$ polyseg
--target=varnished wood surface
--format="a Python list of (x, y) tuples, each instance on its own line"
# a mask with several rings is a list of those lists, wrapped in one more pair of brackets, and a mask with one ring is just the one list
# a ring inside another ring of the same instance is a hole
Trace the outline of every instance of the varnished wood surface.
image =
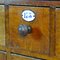
[[(45, 8), (41, 7), (40, 8), (36, 7), (29, 7), (19, 6), (21, 7), (17, 6), (9, 6), (9, 23), (8, 21), (9, 25), (9, 30), (10, 36), (9, 34), (10, 38), (10, 49), (11, 47), (14, 51), (16, 48), (18, 53), (20, 48), (21, 49), (25, 51), (25, 50), (28, 51), (28, 52), (26, 52), (27, 54), (30, 50), (30, 52), (34, 53), (33, 52), (44, 54), (49, 54), (49, 46), (50, 48), (49, 41), (49, 34), (50, 36), (49, 31), (49, 8)], [(36, 13), (36, 17), (34, 21), (30, 22), (27, 22), (22, 19), (22, 15), (21, 15), (23, 10), (27, 10), (26, 9), (28, 10), (29, 9), (35, 12)], [(30, 25), (32, 28), (32, 33), (28, 35), (25, 37), (21, 37), (18, 30), (19, 25), (20, 25), (23, 24)]]
[[(16, 36), (17, 36), (17, 33), (16, 32), (17, 32), (17, 28), (16, 28), (18, 25), (15, 26), (16, 23), (14, 25), (13, 22), (15, 21), (15, 22), (17, 22), (17, 18), (20, 22), (18, 22), (19, 24), (24, 23), (27, 24), (25, 21), (23, 22), (23, 20), (21, 18), (19, 18), (21, 16), (19, 15), (19, 10), (21, 12), (20, 10), (23, 10), (21, 8), (17, 8), (17, 6), (11, 6), (9, 7), (9, 13), (11, 13), (9, 14), (9, 19), (10, 21), (9, 21), (9, 24), (8, 24), (10, 28), (9, 28), (9, 32), (10, 32), (10, 42), (12, 43), (10, 44), (10, 48), (12, 48), (10, 51), (10, 52), (18, 53), (19, 54), (20, 53), (20, 54), (25, 54), (25, 55), (34, 56), (34, 57), (42, 57), (42, 58), (46, 58), (46, 59), (51, 60), (53, 59), (53, 60), (59, 60), (60, 58), (56, 56), (54, 57), (52, 56), (52, 57), (49, 57), (45, 55), (45, 56), (43, 55), (44, 53), (41, 55), (38, 53), (32, 51), (32, 52), (29, 52), (29, 49), (28, 49), (24, 51), (24, 49), (20, 49), (19, 45), (20, 46), (20, 44), (18, 44), (20, 40), (18, 39), (19, 41), (17, 41)], [(53, 15), (51, 15), (51, 18), (50, 17), (51, 21), (54, 20), (54, 17), (55, 17), (54, 12), (52, 11), (51, 12), (53, 12), (52, 14), (53, 14)], [(27, 48), (29, 48), (25, 45), (23, 46), (21, 45), (21, 47), (23, 47), (24, 48), (24, 46)], [(15, 33), (13, 33), (15, 29), (16, 29)], [(45, 10), (45, 7), (44, 10), (42, 9), (45, 12), (46, 10)], [(49, 8), (47, 9), (49, 13)], [(14, 14), (14, 18), (13, 17), (12, 15)], [(54, 26), (54, 22), (52, 24)], [(15, 38), (13, 38), (13, 36), (15, 36)], [(51, 50), (54, 48), (51, 48)], [(22, 39), (24, 40), (25, 38)], [(20, 19), (22, 20), (20, 21)], [(39, 25), (39, 27), (41, 26)], [(16, 42), (18, 43), (16, 44)], [(13, 46), (11, 47), (11, 45)], [(25, 41), (22, 41), (25, 42)], [(15, 14), (17, 14), (15, 15)], [(18, 16), (18, 18), (17, 17)], [(14, 18), (16, 18), (14, 19)], [(49, 22), (51, 22), (49, 21)], [(20, 23), (20, 22), (22, 22)], [(50, 24), (48, 23), (48, 24)], [(13, 32), (11, 33), (11, 32)], [(54, 40), (52, 39), (52, 40)], [(53, 43), (53, 41), (52, 42)], [(52, 44), (52, 45), (54, 45)], [(19, 6), (18, 6), (19, 7)], [(26, 9), (26, 8), (25, 8)], [(29, 8), (30, 9), (30, 8)], [(34, 8), (33, 8), (34, 9)], [(17, 10), (16, 10), (17, 9)], [(16, 11), (15, 10), (16, 10)], [(40, 11), (40, 10), (39, 11)], [(17, 12), (18, 12), (18, 13)], [(11, 15), (10, 15), (11, 14)], [(17, 15), (17, 16), (16, 16)], [(53, 17), (52, 17), (53, 16)], [(11, 19), (11, 20), (10, 20)], [(12, 22), (13, 21), (13, 22)], [(46, 22), (46, 21), (45, 21)], [(28, 24), (29, 24), (29, 23)], [(31, 24), (31, 23), (30, 23)], [(9, 25), (10, 24), (10, 25)], [(12, 24), (12, 25), (11, 25)], [(44, 24), (45, 25), (45, 24)], [(34, 26), (33, 26), (34, 27)], [(13, 28), (13, 29), (12, 29)], [(10, 29), (11, 29), (11, 30)], [(52, 31), (53, 32), (53, 31)], [(45, 33), (45, 32), (44, 32)], [(15, 33), (16, 33), (16, 34)], [(15, 35), (16, 35), (16, 36)], [(11, 37), (12, 37), (12, 38)], [(19, 37), (20, 38), (20, 37)], [(14, 47), (14, 48), (13, 47)], [(51, 51), (50, 52), (51, 52)]]
[(0, 44), (1, 46), (5, 46), (5, 10), (4, 5), (0, 5)]
[(56, 54), (59, 58), (60, 56), (60, 8), (56, 8)]
[[(60, 29), (59, 25), (60, 27), (59, 23), (60, 25), (59, 21), (60, 17), (59, 19), (60, 15), (60, 9), (56, 9), (56, 43), (55, 47), (56, 45), (56, 50), (55, 51), (56, 55), (54, 56), (50, 56), (52, 57), (45, 55), (36, 53), (35, 55), (35, 52), (30, 52), (32, 53), (28, 52), (27, 54), (27, 51), (21, 50), (18, 49), (20, 48), (14, 49), (12, 49), (12, 52), (16, 53), (16, 52), (20, 53), (19, 52), (22, 54), (28, 55), (36, 57), (44, 58), (48, 60), (60, 60), (60, 42), (59, 44), (60, 41), (59, 35), (60, 37), (59, 29), (60, 31), (59, 27)], [(4, 4), (8, 3), (6, 4), (19, 5), (27, 5), (25, 6), (29, 5), (40, 6), (53, 6), (57, 7), (55, 6), (60, 7), (60, 2), (51, 2), (53, 1), (49, 2), (48, 1), (46, 2), (42, 2), (44, 1), (38, 2), (31, 2), (33, 1), (26, 2), (28, 1), (22, 2), (16, 2), (18, 1), (12, 2), (14, 1), (7, 3), (8, 2), (3, 2), (3, 0), (0, 2), (1, 5), (2, 3)], [(8, 59), (12, 57), (10, 56), (9, 55), (11, 51), (10, 49), (10, 52), (8, 48), (7, 50), (8, 50), (7, 58), (8, 56), (9, 58), (6, 59), (8, 60), (10, 60)], [(0, 46), (0, 50), (5, 50), (6, 48), (4, 46)], [(13, 59), (19, 59), (17, 58), (21, 59), (19, 58), (23, 59), (20, 57), (13, 57)], [(0, 53), (1, 55), (1, 60), (5, 58), (2, 58), (2, 56), (4, 55)], [(9, 39), (6, 40), (8, 40), (7, 44), (8, 42), (7, 46), (9, 43)], [(8, 15), (10, 14), (6, 14)], [(5, 16), (7, 17), (9, 16)], [(7, 10), (8, 12), (8, 9)], [(51, 17), (51, 19), (52, 19), (52, 18)], [(7, 27), (7, 29), (8, 29), (8, 28)], [(7, 36), (8, 36), (8, 35), (7, 34)], [(52, 40), (53, 40), (53, 39), (52, 38)], [(2, 43), (2, 45), (3, 45), (3, 44)], [(51, 48), (51, 50), (52, 50), (52, 49)]]

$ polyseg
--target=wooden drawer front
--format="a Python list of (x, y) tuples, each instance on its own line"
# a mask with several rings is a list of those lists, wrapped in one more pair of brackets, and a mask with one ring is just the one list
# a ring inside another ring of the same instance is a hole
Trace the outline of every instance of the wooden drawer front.
[(11, 54), (11, 60), (44, 60), (42, 59), (35, 58), (24, 56), (15, 54)]
[[(29, 52), (27, 51), (37, 53), (48, 54), (49, 52), (49, 8), (41, 7), (35, 7), (21, 6), (9, 6), (9, 32), (10, 36), (9, 34), (10, 38), (10, 48), (13, 48), (11, 50), (18, 52), (22, 52), (19, 50), (23, 50)], [(35, 20), (30, 22), (27, 22), (22, 19), (22, 11), (24, 10), (33, 10), (31, 11), (35, 12), (36, 16)], [(24, 37), (21, 37), (18, 30), (19, 25), (20, 25), (23, 24), (30, 25), (32, 28), (32, 33), (31, 33)]]
[(0, 50), (0, 60), (6, 60), (6, 53), (5, 52), (1, 52)]
[(56, 8), (56, 55), (60, 57), (60, 8)]
[(5, 46), (5, 12), (4, 5), (0, 5), (0, 44), (1, 46)]

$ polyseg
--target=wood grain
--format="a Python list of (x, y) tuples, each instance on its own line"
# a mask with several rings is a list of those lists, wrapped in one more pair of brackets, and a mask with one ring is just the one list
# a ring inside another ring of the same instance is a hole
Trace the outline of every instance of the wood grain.
[(0, 45), (5, 46), (5, 14), (4, 5), (0, 5)]
[(56, 54), (60, 59), (60, 8), (56, 8)]
[[(31, 7), (17, 6), (9, 6), (9, 28), (10, 36), (9, 34), (10, 38), (10, 48), (11, 48), (15, 51), (15, 49), (17, 49), (16, 52), (19, 52), (20, 53), (19, 49), (20, 50), (21, 49), (27, 51), (34, 53), (38, 53), (41, 54), (39, 53), (44, 54), (49, 54), (49, 8), (45, 8), (41, 7), (37, 8), (39, 7)], [(36, 19), (35, 20), (31, 22), (27, 22), (22, 19), (21, 15), (23, 10), (27, 10), (25, 9), (29, 9), (35, 12), (36, 14)], [(20, 26), (22, 24), (26, 24), (31, 26), (32, 28), (32, 33), (30, 34), (25, 37), (21, 37), (18, 31), (19, 24)], [(29, 52), (25, 52), (27, 53)]]

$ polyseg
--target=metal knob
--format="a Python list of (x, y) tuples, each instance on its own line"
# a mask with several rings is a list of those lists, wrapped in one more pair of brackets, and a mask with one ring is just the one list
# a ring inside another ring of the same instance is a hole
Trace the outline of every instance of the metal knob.
[(22, 24), (20, 25), (19, 26), (18, 30), (21, 36), (26, 36), (26, 35), (31, 33), (31, 27), (27, 25)]

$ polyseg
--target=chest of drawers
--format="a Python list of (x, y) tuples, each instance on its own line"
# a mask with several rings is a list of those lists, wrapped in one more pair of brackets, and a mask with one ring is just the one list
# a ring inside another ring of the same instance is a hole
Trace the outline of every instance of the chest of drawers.
[(2, 51), (1, 53), (1, 57), (2, 55), (4, 59), (0, 58), (3, 60), (7, 60), (5, 59), (10, 60), (45, 60), (43, 59), (50, 60), (59, 60), (60, 58), (60, 36), (59, 38), (60, 34), (60, 20), (59, 22), (60, 18), (60, 2), (58, 1), (35, 1), (25, 0), (27, 1), (19, 0), (12, 0), (14, 1), (8, 0), (10, 1), (1, 1), (0, 4), (0, 51)]

